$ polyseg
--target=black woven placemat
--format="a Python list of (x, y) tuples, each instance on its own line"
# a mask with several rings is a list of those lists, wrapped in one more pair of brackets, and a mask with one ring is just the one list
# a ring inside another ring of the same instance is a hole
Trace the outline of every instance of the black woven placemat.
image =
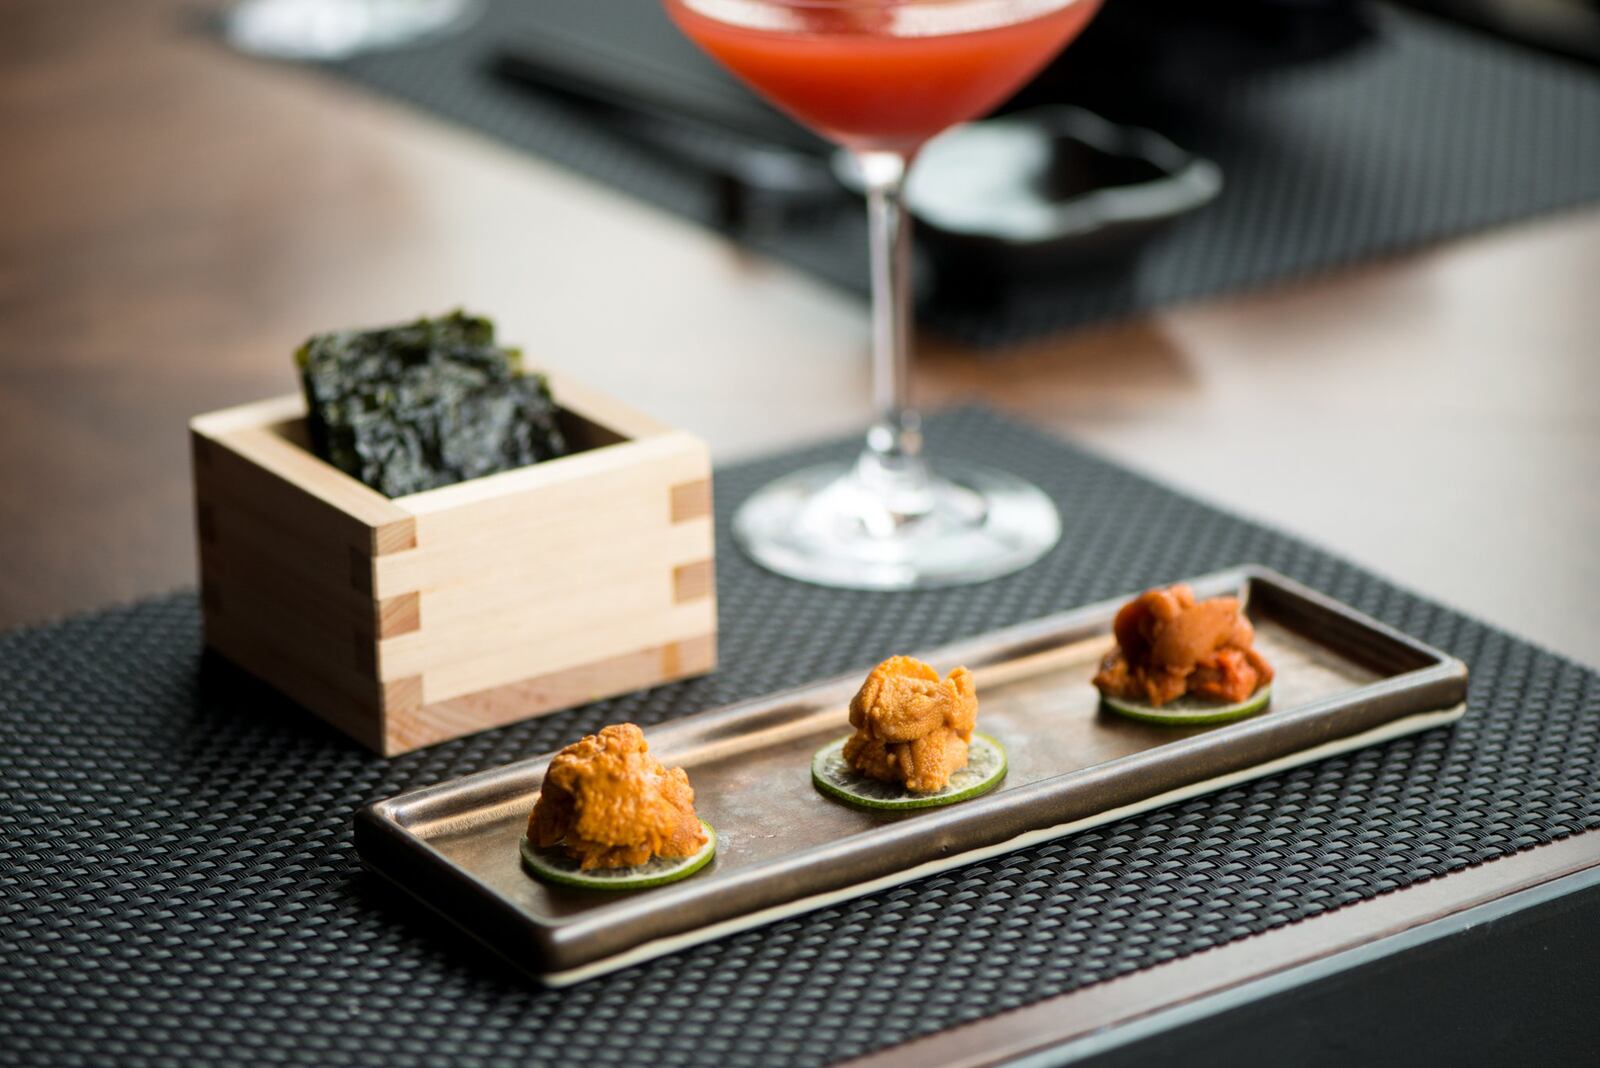
[[(201, 656), (195, 598), (181, 594), (0, 637), (0, 1063), (45, 1065), (358, 1063), (385, 1066), (508, 1063), (815, 1065), (1015, 1007), (1600, 824), (1600, 675), (1395, 587), (1306, 544), (1204, 506), (1052, 439), (976, 410), (935, 417), (929, 436), (943, 451), (1006, 465), (1045, 487), (1063, 504), (1063, 544), (1032, 570), (976, 588), (906, 595), (854, 594), (813, 588), (765, 574), (726, 546), (729, 509), (756, 486), (801, 461), (845, 454), (852, 442), (723, 470), (717, 480), (723, 668), (713, 676), (559, 714), (388, 761), (369, 755), (265, 688)], [(665, 719), (1166, 580), (1249, 561), (1265, 562), (1467, 660), (1472, 670), (1470, 710), (1458, 726), (1355, 753), (716, 942), (557, 993), (535, 989), (361, 873), (351, 843), (353, 810), (373, 798), (551, 749), (609, 721)]]
[[(1578, 64), (1507, 44), (1428, 18), (1378, 7), (1376, 42), (1333, 60), (1197, 87), (1182, 112), (1145, 112), (1123, 100), (1125, 121), (1144, 122), (1221, 164), (1228, 182), (1221, 199), (1158, 240), (1127, 269), (1096, 268), (1067, 278), (971, 299), (971, 285), (925, 288), (922, 319), (937, 332), (976, 345), (1003, 345), (1059, 329), (1221, 293), (1297, 279), (1529, 216), (1600, 199), (1600, 73)], [(487, 65), (499, 48), (537, 30), (548, 10), (526, 0), (495, 0), (483, 21), (462, 35), (423, 47), (359, 57), (330, 67), (334, 71), (701, 222), (717, 218), (718, 186), (697, 169), (677, 163), (557, 101), (496, 81)], [(748, 242), (854, 291), (866, 292), (865, 230), (861, 211), (849, 205), (778, 231), (744, 235)]]

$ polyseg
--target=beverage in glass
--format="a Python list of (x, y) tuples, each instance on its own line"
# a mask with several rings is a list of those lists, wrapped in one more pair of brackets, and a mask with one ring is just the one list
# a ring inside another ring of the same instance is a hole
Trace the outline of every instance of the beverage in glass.
[(852, 462), (806, 469), (781, 478), (742, 503), (733, 523), (737, 541), (757, 562), (791, 577), (844, 588), (903, 589), (981, 581), (1025, 567), (1051, 548), (1060, 537), (1060, 519), (1051, 501), (1033, 485), (999, 469), (924, 457), (920, 424), (908, 392), (911, 337), (909, 227), (900, 199), (907, 172), (922, 144), (950, 126), (981, 116), (1005, 101), (1080, 33), (1098, 8), (1099, 0), (664, 0), (671, 19), (699, 46), (774, 105), (849, 151), (868, 198), (875, 420), (862, 453)]

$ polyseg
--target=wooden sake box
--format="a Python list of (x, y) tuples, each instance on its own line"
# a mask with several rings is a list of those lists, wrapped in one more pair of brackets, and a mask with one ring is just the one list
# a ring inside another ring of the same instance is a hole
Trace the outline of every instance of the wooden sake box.
[(290, 396), (199, 416), (190, 423), (206, 643), (382, 755), (393, 755), (528, 717), (713, 670), (716, 626), (709, 454), (705, 444), (558, 375), (549, 377), (573, 453), (560, 459), (391, 500), (311, 453), (302, 398)]

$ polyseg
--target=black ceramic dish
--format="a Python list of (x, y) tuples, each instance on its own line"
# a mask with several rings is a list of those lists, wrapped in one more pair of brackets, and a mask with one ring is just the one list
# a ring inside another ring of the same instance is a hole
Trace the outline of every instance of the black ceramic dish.
[(927, 654), (943, 670), (961, 663), (973, 668), (980, 696), (979, 729), (1004, 745), (1010, 768), (995, 790), (957, 804), (909, 812), (869, 811), (824, 796), (812, 785), (812, 755), (849, 731), (846, 707), (865, 670), (651, 728), (651, 751), (690, 774), (700, 815), (719, 832), (716, 860), (683, 882), (629, 893), (577, 890), (536, 881), (522, 869), (519, 844), (550, 754), (376, 802), (356, 816), (356, 846), (366, 865), (546, 982), (561, 985), (716, 937), (1365, 745), (1452, 722), (1461, 715), (1467, 674), (1464, 664), (1266, 569), (1247, 568), (1193, 580), (1200, 596), (1233, 593), (1245, 599), (1259, 647), (1277, 669), (1270, 709), (1245, 721), (1183, 728), (1158, 727), (1103, 713), (1090, 679), (1112, 641), (1109, 631), (1121, 598), (981, 636)]
[[(1222, 188), (1219, 168), (1151, 131), (1113, 124), (1077, 107), (1047, 106), (968, 124), (940, 136), (923, 150), (910, 180), (906, 201), (923, 234), (918, 244), (945, 280), (963, 283), (973, 271), (1010, 277), (1051, 275), (1076, 265), (1130, 259), (1151, 236), (1213, 199)], [(808, 220), (819, 209), (850, 207), (843, 191), (859, 189), (848, 153), (831, 153), (813, 137), (808, 145), (772, 132), (792, 124), (778, 116), (763, 125), (765, 107), (750, 114), (691, 108), (676, 112), (645, 95), (630, 96), (609, 83), (522, 53), (505, 53), (493, 64), (497, 77), (565, 101), (626, 136), (718, 180), (724, 230)], [(669, 84), (700, 88), (699, 82), (681, 78)]]
[[(957, 128), (931, 142), (922, 153), (908, 183), (905, 200), (926, 239), (923, 243), (943, 278), (1000, 273), (1008, 276), (1051, 274), (1083, 265), (1130, 259), (1153, 236), (1212, 201), (1223, 188), (1221, 169), (1152, 131), (1115, 124), (1077, 107), (1050, 105)], [(840, 166), (842, 177), (850, 181), (849, 166)]]

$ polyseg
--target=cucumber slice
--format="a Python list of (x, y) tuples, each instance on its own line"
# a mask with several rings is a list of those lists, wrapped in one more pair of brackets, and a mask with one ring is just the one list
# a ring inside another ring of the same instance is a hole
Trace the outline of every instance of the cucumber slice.
[(1224, 705), (1186, 697), (1158, 708), (1148, 705), (1102, 695), (1102, 704), (1109, 710), (1129, 718), (1145, 722), (1170, 726), (1193, 726), (1219, 724), (1251, 716), (1267, 708), (1271, 698), (1270, 683), (1245, 701)]
[(700, 821), (708, 840), (702, 848), (690, 856), (677, 858), (655, 857), (643, 864), (626, 868), (582, 870), (578, 861), (559, 848), (538, 849), (525, 837), (521, 839), (520, 848), (525, 868), (535, 876), (550, 883), (590, 889), (617, 890), (634, 890), (660, 886), (683, 879), (697, 872), (713, 859), (717, 844), (717, 833), (708, 823)]
[(842, 753), (848, 735), (826, 745), (815, 754), (812, 763), (812, 783), (823, 794), (860, 807), (881, 810), (913, 810), (948, 805), (978, 796), (994, 788), (1007, 774), (1007, 760), (1004, 748), (997, 740), (985, 734), (975, 733), (970, 743), (968, 764), (954, 773), (948, 786), (936, 793), (913, 793), (897, 783), (884, 782), (862, 776), (849, 766)]

